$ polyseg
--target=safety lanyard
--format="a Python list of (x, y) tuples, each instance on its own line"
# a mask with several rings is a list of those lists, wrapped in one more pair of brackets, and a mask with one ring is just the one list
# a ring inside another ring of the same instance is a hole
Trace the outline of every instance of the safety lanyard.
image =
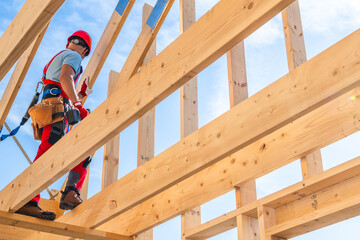
[[(36, 104), (37, 104), (40, 95), (44, 87), (44, 85), (42, 82), (38, 82), (35, 90), (35, 94), (30, 104), (19, 125), (8, 134), (1, 135), (0, 136), (0, 142), (11, 136), (13, 136), (19, 131), (20, 127), (24, 125), (28, 120), (30, 117), (28, 110)], [(39, 91), (39, 87), (40, 83), (42, 86)], [(1, 126), (0, 133), (1, 134), (2, 128)]]

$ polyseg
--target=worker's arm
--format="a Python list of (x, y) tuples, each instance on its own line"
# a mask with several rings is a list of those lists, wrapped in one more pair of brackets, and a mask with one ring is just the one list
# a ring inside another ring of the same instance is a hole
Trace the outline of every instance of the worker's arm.
[(82, 104), (79, 100), (79, 98), (77, 94), (76, 95), (75, 87), (73, 79), (74, 74), (75, 76), (75, 72), (74, 70), (71, 66), (67, 64), (63, 64), (61, 70), (60, 77), (60, 81), (62, 88), (65, 92), (76, 108), (79, 110), (81, 119), (84, 119), (89, 113), (87, 110), (83, 108)]
[(73, 68), (69, 65), (67, 64), (63, 64), (61, 70), (60, 77), (60, 81), (62, 88), (65, 92), (66, 94), (73, 103), (79, 101), (79, 98), (75, 90), (75, 87), (73, 78), (75, 74), (75, 72)]

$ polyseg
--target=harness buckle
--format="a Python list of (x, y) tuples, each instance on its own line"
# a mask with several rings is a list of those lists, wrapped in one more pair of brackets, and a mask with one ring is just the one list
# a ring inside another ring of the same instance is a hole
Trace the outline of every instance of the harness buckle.
[(53, 91), (57, 90), (57, 88), (53, 88), (51, 89), (50, 90), (50, 94), (54, 96), (59, 94), (56, 93), (53, 93)]
[[(43, 92), (44, 87), (44, 83), (41, 81), (39, 81), (36, 86), (35, 93), (40, 94), (41, 94), (42, 90)], [(39, 89), (39, 85), (41, 84), (42, 85), (40, 91), (38, 91)]]

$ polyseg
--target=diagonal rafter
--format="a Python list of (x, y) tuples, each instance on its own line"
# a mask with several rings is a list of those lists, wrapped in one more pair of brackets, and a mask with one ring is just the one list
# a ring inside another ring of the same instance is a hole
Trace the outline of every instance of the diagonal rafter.
[(0, 129), (5, 121), (18, 92), (25, 77), (31, 64), (45, 33), (49, 24), (47, 24), (39, 35), (34, 41), (22, 55), (17, 63), (7, 86), (0, 101)]
[[(132, 8), (136, 0), (119, 0), (119, 1), (99, 41), (91, 57), (83, 74), (82, 75), (78, 85), (77, 84), (77, 89), (79, 92), (82, 85), (81, 83), (88, 77), (89, 79), (89, 87), (92, 88), (112, 48)], [(82, 100), (83, 104), (86, 101), (86, 97)]]
[(64, 2), (66, 0), (27, 0), (16, 16), (0, 38), (0, 82), (3, 78), (23, 53), (30, 45), (50, 21), (50, 20)]

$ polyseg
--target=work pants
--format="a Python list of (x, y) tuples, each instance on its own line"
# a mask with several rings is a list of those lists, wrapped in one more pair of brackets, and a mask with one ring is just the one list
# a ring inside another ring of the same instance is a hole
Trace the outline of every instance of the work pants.
[[(34, 160), (34, 162), (39, 158), (49, 149), (64, 135), (66, 131), (67, 125), (64, 120), (61, 122), (55, 123), (44, 127), (43, 129), (41, 141), (37, 154)], [(80, 192), (82, 188), (87, 172), (87, 167), (91, 159), (87, 158), (82, 162), (70, 171), (67, 182), (66, 187), (74, 187)], [(39, 194), (30, 201), (39, 202), (40, 198), (40, 194)], [(59, 159), (60, 162), (64, 159)]]

